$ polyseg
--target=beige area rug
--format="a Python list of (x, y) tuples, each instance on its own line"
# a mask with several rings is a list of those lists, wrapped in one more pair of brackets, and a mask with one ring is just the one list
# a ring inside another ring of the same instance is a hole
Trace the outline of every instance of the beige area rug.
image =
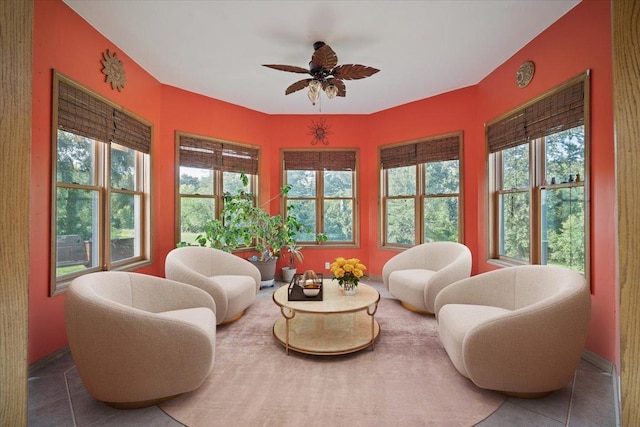
[(382, 298), (376, 316), (382, 330), (373, 351), (369, 349), (343, 356), (311, 356), (292, 352), (287, 356), (283, 348), (272, 335), (272, 326), (281, 314), (272, 300), (262, 300), (255, 303), (239, 321), (218, 328), (215, 365), (212, 374), (198, 390), (180, 396), (161, 405), (164, 411), (179, 422), (191, 427), (232, 426), (471, 426), (487, 417), (504, 402), (505, 397), (498, 393), (479, 389), (456, 371), (439, 341), (435, 318), (407, 311), (394, 299)]

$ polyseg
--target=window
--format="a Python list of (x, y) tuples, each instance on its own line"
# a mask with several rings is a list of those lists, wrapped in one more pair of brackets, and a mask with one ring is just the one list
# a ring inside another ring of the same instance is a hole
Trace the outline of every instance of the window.
[(297, 236), (297, 241), (307, 244), (316, 242), (316, 234), (323, 233), (327, 236), (327, 243), (355, 244), (358, 240), (357, 203), (357, 150), (291, 151), (283, 151), (284, 183), (291, 186), (285, 201), (286, 206), (291, 206), (298, 220), (310, 230)]
[(462, 237), (461, 169), (462, 133), (456, 133), (427, 139), (415, 142), (385, 146), (380, 149), (381, 185), (382, 209), (381, 213), (382, 245), (389, 247), (397, 246), (401, 247), (436, 241), (461, 241)]
[(52, 200), (52, 273), (51, 295), (62, 292), (74, 277), (93, 271), (136, 268), (150, 261), (150, 149), (152, 129), (149, 123), (125, 111), (120, 107), (61, 75), (54, 73), (54, 95), (53, 176), (54, 188)]
[[(179, 172), (178, 197), (176, 218), (181, 218), (176, 232), (178, 241), (190, 244), (197, 244), (196, 237), (204, 232), (205, 224), (212, 219), (219, 218), (222, 209), (224, 193), (235, 193), (241, 190), (254, 194), (257, 187), (258, 159), (258, 149), (250, 146), (220, 141), (209, 138), (181, 133), (177, 133), (178, 158)], [(240, 177), (244, 173), (249, 178), (247, 187), (244, 186)]]
[(563, 266), (587, 274), (588, 270), (589, 224), (588, 193), (588, 130), (585, 124), (588, 120), (588, 73), (555, 89), (526, 105), (487, 125), (486, 130), (489, 158), (489, 207), (490, 229), (489, 237), (490, 259), (505, 264), (551, 264)]

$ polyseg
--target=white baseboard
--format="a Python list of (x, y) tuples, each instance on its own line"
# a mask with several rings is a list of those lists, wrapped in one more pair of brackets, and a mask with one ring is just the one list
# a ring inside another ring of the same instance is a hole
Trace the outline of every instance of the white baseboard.
[(615, 364), (608, 360), (602, 357), (597, 354), (585, 349), (584, 349), (582, 353), (582, 359), (583, 359), (608, 374), (613, 375), (615, 372)]
[(621, 416), (620, 411), (621, 405), (620, 378), (617, 372), (616, 365), (612, 362), (588, 350), (584, 349), (582, 355), (583, 359), (611, 376), (613, 384), (615, 410), (616, 418), (616, 426), (621, 426)]
[(65, 356), (70, 353), (70, 349), (68, 345), (63, 347), (31, 364), (28, 368), (28, 375), (29, 377), (33, 376), (33, 373), (37, 371), (41, 368)]

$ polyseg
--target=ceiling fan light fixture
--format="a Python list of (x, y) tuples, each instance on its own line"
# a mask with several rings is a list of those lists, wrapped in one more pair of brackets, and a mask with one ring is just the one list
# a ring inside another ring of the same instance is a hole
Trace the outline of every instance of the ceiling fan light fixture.
[(320, 95), (320, 92), (316, 89), (314, 89), (310, 87), (308, 93), (308, 97), (312, 104), (315, 105), (315, 104), (318, 99)]
[(318, 80), (316, 79), (314, 79), (310, 81), (308, 86), (310, 91), (319, 92), (320, 88), (322, 87), (322, 83)]
[(331, 84), (330, 84), (325, 88), (325, 92), (328, 99), (332, 99), (336, 97), (338, 93), (338, 89), (335, 85)]
[(301, 67), (289, 65), (275, 64), (263, 64), (263, 66), (277, 70), (301, 74), (307, 74), (311, 76), (311, 79), (307, 78), (293, 83), (285, 90), (285, 96), (308, 87), (308, 96), (313, 105), (320, 99), (320, 92), (324, 91), (328, 99), (332, 99), (337, 96), (342, 97), (346, 97), (346, 91), (344, 80), (349, 80), (362, 79), (370, 76), (380, 71), (378, 69), (358, 64), (350, 64), (338, 65), (338, 57), (331, 47), (322, 42), (316, 42), (314, 45), (314, 51), (308, 69)]

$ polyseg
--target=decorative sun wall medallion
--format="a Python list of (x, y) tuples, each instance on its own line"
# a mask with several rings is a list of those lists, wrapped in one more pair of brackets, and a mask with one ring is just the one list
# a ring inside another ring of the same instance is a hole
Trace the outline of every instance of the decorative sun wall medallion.
[(330, 133), (328, 125), (322, 117), (319, 121), (315, 122), (312, 121), (312, 123), (309, 127), (310, 131), (309, 134), (315, 138), (311, 141), (311, 145), (317, 145), (319, 142), (325, 145), (329, 144), (327, 137)]
[(106, 75), (106, 83), (110, 83), (112, 88), (120, 91), (124, 88), (126, 81), (125, 70), (124, 72), (123, 63), (118, 58), (117, 53), (110, 53), (108, 49), (103, 55), (104, 58), (101, 62), (103, 66), (102, 73)]
[(522, 88), (526, 87), (531, 81), (533, 77), (535, 69), (534, 63), (531, 61), (525, 61), (519, 68), (516, 75), (516, 82), (519, 87)]

